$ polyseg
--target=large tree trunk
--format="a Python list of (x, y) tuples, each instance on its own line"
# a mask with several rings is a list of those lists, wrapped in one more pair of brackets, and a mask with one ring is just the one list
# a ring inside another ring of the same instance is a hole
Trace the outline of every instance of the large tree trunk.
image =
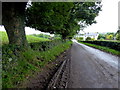
[(9, 40), (9, 44), (13, 44), (23, 46), (27, 46), (27, 42), (25, 34), (25, 8), (27, 3), (25, 2), (4, 2), (6, 3), (2, 3), (2, 10), (3, 8), (2, 12), (3, 10), (2, 15), (3, 13), (2, 19), (2, 23), (4, 26), (8, 35)]

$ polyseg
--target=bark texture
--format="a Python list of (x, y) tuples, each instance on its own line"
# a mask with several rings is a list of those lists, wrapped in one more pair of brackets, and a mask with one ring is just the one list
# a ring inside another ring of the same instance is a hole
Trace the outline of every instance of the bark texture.
[(8, 35), (9, 40), (9, 44), (14, 44), (22, 46), (27, 46), (27, 42), (25, 34), (25, 8), (27, 3), (25, 2), (4, 2), (6, 3), (2, 3), (2, 10), (3, 8), (2, 12), (3, 10), (2, 15), (3, 13), (2, 23), (4, 26)]

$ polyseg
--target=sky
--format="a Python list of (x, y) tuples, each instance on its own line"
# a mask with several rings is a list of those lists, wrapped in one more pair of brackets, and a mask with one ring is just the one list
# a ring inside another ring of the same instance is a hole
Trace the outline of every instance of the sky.
[[(87, 27), (87, 28), (84, 29), (85, 32), (117, 32), (118, 28), (118, 3), (120, 0), (102, 0), (102, 6), (103, 4), (102, 8), (102, 12), (101, 10), (99, 14), (95, 19), (97, 22), (96, 24), (92, 24), (92, 25)], [(25, 32), (27, 35), (32, 34), (40, 34), (41, 32), (37, 30), (27, 27), (25, 27)], [(1, 27), (0, 25), (0, 31), (5, 31), (4, 27)], [(47, 34), (49, 34), (48, 32)]]
[(102, 9), (102, 11), (100, 11), (99, 16), (98, 15), (95, 19), (97, 22), (97, 24), (93, 24), (90, 26), (84, 29), (85, 32), (117, 32), (118, 28), (118, 3), (120, 0), (102, 0), (102, 6), (103, 4)]

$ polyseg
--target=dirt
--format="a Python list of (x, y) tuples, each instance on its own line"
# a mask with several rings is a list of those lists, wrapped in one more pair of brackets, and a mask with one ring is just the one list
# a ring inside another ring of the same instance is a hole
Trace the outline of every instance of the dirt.
[[(50, 81), (54, 75), (57, 71), (60, 66), (61, 66), (62, 62), (68, 58), (68, 55), (70, 55), (69, 52), (70, 54), (70, 50), (71, 49), (67, 50), (61, 54), (61, 55), (57, 57), (57, 59), (52, 62), (50, 62), (43, 67), (40, 72), (35, 73), (34, 77), (32, 77), (28, 78), (26, 82), (23, 83), (21, 87), (24, 88), (42, 88), (46, 89), (48, 85), (50, 82)], [(62, 83), (59, 85), (63, 86), (62, 85), (64, 86)], [(62, 80), (63, 82), (66, 80)], [(64, 72), (63, 70), (62, 72)], [(65, 78), (65, 75), (64, 76)]]
[(64, 61), (55, 74), (51, 80), (49, 84), (47, 89), (52, 88), (50, 89), (54, 89), (55, 87), (55, 89), (60, 88), (67, 88), (70, 77), (70, 67), (71, 53), (71, 49), (69, 49), (67, 53), (65, 54), (67, 54), (66, 57), (62, 58), (64, 59)]

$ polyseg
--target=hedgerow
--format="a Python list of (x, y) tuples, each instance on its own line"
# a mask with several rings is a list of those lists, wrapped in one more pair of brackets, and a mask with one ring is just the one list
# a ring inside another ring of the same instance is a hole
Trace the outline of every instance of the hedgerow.
[(19, 46), (13, 45), (3, 45), (2, 50), (3, 51), (2, 54), (2, 87), (5, 88), (16, 88), (25, 80), (30, 76), (34, 75), (35, 72), (40, 71), (43, 66), (49, 62), (51, 62), (56, 59), (56, 56), (60, 56), (59, 55), (70, 47), (72, 42), (70, 41), (63, 41), (59, 40), (57, 41), (52, 41), (37, 43), (31, 43), (30, 46), (32, 48), (26, 49), (25, 49)]
[(106, 47), (98, 45), (88, 43), (82, 42), (80, 42), (80, 43), (93, 47), (101, 50), (109, 53), (115, 55), (119, 56), (120, 55), (120, 51), (115, 50), (108, 47)]
[(89, 43), (102, 46), (108, 47), (112, 49), (114, 49), (118, 51), (120, 51), (120, 42), (116, 42), (106, 41), (83, 41), (81, 42)]

